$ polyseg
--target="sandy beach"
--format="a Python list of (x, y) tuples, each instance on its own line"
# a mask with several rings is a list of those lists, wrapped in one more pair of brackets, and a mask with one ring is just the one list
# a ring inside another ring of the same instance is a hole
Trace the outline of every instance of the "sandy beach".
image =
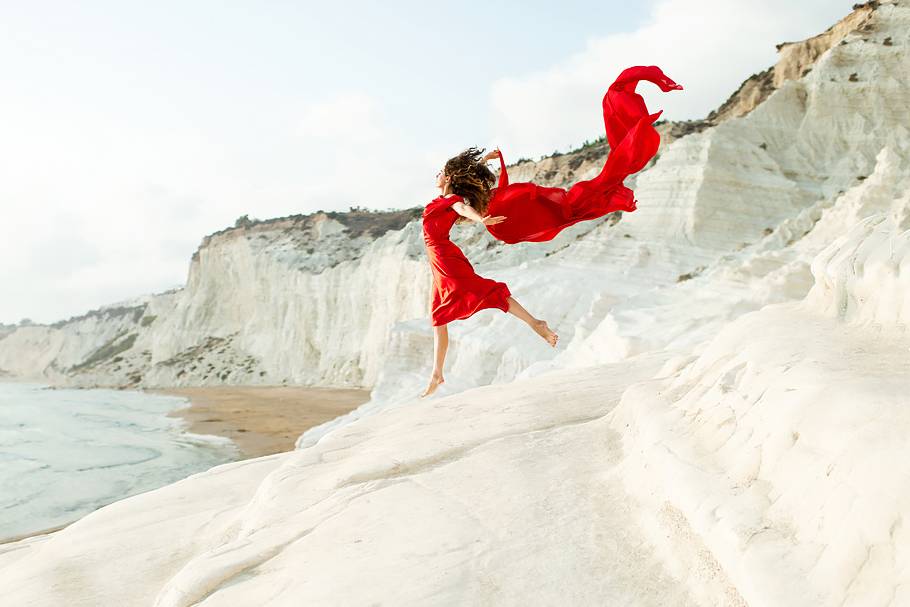
[[(188, 387), (142, 390), (145, 392), (181, 396), (190, 400), (189, 405), (169, 412), (168, 416), (184, 418), (189, 424), (187, 431), (202, 434), (210, 434), (227, 437), (235, 442), (242, 454), (241, 460), (292, 450), (296, 440), (305, 430), (344, 414), (369, 400), (370, 391), (357, 389), (317, 388), (293, 386), (212, 386), (208, 387)], [(72, 523), (68, 523), (40, 531), (2, 539), (1, 544), (58, 531)]]
[(168, 416), (180, 416), (188, 422), (190, 432), (223, 436), (232, 439), (243, 454), (243, 459), (257, 457), (292, 450), (296, 439), (308, 429), (351, 411), (369, 399), (370, 391), (357, 389), (317, 388), (293, 386), (212, 386), (208, 387), (186, 387), (143, 390), (150, 393), (174, 395), (189, 398), (190, 404), (186, 407), (169, 412)]

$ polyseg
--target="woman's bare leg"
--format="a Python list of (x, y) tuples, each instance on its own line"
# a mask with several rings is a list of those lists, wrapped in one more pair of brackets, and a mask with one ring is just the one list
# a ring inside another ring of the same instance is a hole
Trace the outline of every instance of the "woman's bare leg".
[(509, 307), (508, 311), (527, 323), (531, 328), (548, 342), (553, 347), (555, 347), (559, 336), (548, 327), (547, 322), (534, 317), (511, 296), (507, 300)]
[(445, 358), (448, 346), (448, 338), (447, 325), (434, 326), (435, 363), (427, 389), (419, 396), (423, 397), (432, 394), (440, 384), (444, 383), (443, 370)]

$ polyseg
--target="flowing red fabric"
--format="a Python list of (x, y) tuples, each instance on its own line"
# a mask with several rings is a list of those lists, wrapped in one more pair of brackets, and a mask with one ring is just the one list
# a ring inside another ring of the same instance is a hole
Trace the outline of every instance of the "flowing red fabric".
[(635, 90), (640, 81), (645, 80), (654, 83), (664, 92), (684, 88), (667, 77), (658, 66), (634, 66), (624, 70), (606, 92), (602, 103), (605, 128), (610, 150), (603, 168), (596, 178), (576, 183), (568, 189), (540, 186), (530, 182), (509, 183), (504, 158), (499, 154), (501, 169), (498, 186), (493, 190), (487, 213), (493, 216), (505, 216), (507, 220), (487, 226), (489, 233), (499, 240), (508, 243), (552, 240), (562, 229), (581, 221), (595, 219), (617, 210), (634, 211), (636, 207), (633, 191), (622, 184), (626, 177), (642, 169), (656, 153), (661, 139), (653, 125), (663, 110), (649, 114), (643, 98)]

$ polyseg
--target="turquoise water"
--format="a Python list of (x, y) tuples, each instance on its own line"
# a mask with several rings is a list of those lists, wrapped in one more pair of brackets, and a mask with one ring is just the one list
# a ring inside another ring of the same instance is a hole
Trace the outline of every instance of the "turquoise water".
[(234, 443), (226, 438), (188, 433), (183, 419), (166, 417), (166, 412), (187, 405), (186, 398), (131, 391), (100, 389), (53, 389), (40, 383), (0, 383), (0, 539), (38, 531), (74, 521), (100, 507), (126, 497), (163, 486), (222, 463), (242, 458)]

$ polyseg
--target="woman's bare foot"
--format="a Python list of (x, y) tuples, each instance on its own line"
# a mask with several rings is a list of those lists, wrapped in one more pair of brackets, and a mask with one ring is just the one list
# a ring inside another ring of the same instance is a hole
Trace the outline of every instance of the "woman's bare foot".
[(433, 393), (437, 388), (441, 384), (445, 381), (441, 373), (434, 372), (431, 376), (429, 383), (426, 389), (419, 397), (424, 397), (429, 395)]
[(555, 347), (559, 336), (552, 331), (544, 320), (539, 320), (532, 323), (532, 328), (548, 342), (553, 347)]

